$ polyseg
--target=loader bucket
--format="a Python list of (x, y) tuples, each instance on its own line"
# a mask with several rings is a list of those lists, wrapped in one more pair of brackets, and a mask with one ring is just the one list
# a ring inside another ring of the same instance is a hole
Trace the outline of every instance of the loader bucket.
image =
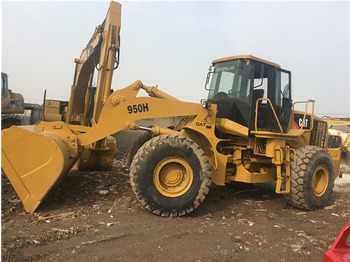
[(23, 126), (21, 127), (13, 126), (2, 131), (2, 150), (1, 154), (2, 158), (2, 167), (7, 176), (22, 202), (26, 212), (33, 213), (40, 203), (50, 190), (67, 171), (70, 167), (72, 161), (69, 156), (68, 147), (58, 135), (51, 133), (41, 133), (35, 129), (35, 126)]

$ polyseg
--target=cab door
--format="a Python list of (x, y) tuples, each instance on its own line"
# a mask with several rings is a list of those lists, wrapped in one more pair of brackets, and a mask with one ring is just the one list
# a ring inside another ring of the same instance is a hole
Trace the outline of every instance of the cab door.
[(272, 103), (273, 103), (280, 123), (283, 130), (283, 132), (287, 132), (292, 110), (292, 106), (291, 85), (291, 72), (280, 68), (275, 68), (275, 86)]

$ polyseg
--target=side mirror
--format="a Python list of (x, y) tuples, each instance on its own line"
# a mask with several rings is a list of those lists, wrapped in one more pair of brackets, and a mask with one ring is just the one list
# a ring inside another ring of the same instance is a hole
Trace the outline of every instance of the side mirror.
[(285, 109), (291, 109), (293, 104), (291, 99), (283, 97), (282, 100), (282, 108)]
[(209, 90), (211, 88), (209, 87), (210, 88), (207, 87), (210, 79), (210, 75), (214, 72), (209, 71), (207, 74), (205, 86), (205, 90)]
[(254, 89), (263, 85), (264, 71), (264, 66), (265, 65), (261, 64), (260, 72), (260, 76), (261, 82), (259, 85), (253, 87), (253, 89)]

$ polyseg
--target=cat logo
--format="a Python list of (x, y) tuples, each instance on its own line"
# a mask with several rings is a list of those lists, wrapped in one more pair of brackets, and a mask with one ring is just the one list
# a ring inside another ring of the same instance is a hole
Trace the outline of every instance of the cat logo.
[(196, 126), (200, 126), (208, 128), (206, 129), (211, 129), (211, 126), (206, 124), (207, 123), (204, 123), (196, 122)]
[[(310, 115), (306, 115), (304, 119), (304, 114), (295, 113), (294, 116), (294, 123), (293, 123), (296, 129), (300, 129), (302, 126), (304, 130), (309, 130), (310, 128), (311, 119)], [(303, 123), (303, 118), (304, 120), (304, 124)]]

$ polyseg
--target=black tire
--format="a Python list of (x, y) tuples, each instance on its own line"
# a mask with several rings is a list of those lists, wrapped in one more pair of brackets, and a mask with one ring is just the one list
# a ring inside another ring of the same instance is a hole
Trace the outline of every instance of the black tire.
[[(169, 135), (160, 135), (148, 141), (140, 148), (135, 156), (130, 168), (130, 177), (131, 185), (136, 196), (143, 206), (148, 210), (156, 215), (168, 217), (168, 216), (175, 217), (184, 215), (191, 212), (201, 204), (208, 193), (211, 182), (211, 168), (208, 160), (204, 152), (198, 145), (188, 138), (178, 135), (171, 134)], [(176, 186), (168, 186), (173, 183)]]
[(152, 138), (152, 136), (150, 132), (143, 132), (136, 141), (131, 148), (128, 153), (127, 160), (127, 166), (130, 168), (132, 162), (134, 157), (139, 149), (140, 147), (141, 149), (142, 145)]
[(291, 188), (290, 193), (285, 195), (286, 200), (291, 204), (300, 209), (311, 210), (323, 208), (331, 197), (334, 185), (334, 165), (330, 154), (324, 149), (314, 146), (304, 146), (296, 150), (296, 163), (291, 166)]

